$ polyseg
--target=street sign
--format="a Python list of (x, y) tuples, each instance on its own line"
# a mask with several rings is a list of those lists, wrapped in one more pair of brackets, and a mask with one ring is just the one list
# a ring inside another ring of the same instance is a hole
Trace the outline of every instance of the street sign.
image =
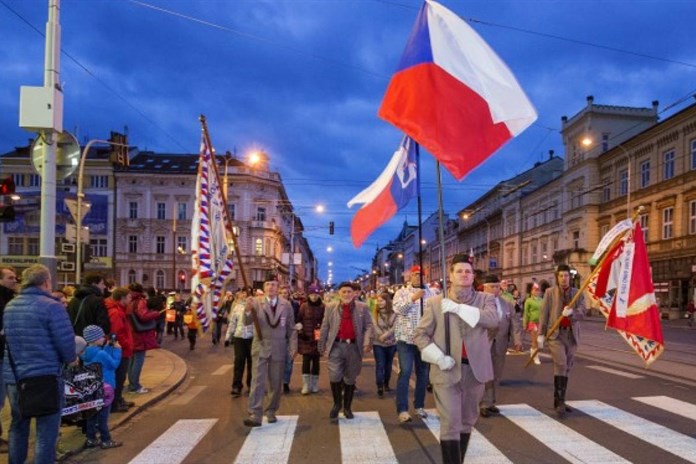
[[(77, 199), (65, 198), (64, 203), (70, 212), (75, 222), (78, 222), (77, 211)], [(80, 213), (81, 217), (79, 220), (81, 222), (89, 211), (91, 207), (91, 203), (86, 201), (82, 201), (81, 209)]]
[[(80, 147), (76, 138), (71, 134), (67, 132), (62, 132), (57, 136), (56, 157), (56, 179), (61, 180), (66, 178), (72, 174), (78, 167), (80, 156)], [(30, 149), (32, 165), (37, 173), (41, 175), (43, 163), (46, 155), (47, 145), (42, 134), (32, 142)]]

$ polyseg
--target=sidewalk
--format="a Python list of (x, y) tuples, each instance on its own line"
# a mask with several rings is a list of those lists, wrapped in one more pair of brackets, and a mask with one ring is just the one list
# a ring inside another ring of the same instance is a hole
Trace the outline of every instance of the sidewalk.
[[(187, 374), (187, 365), (185, 361), (175, 354), (164, 349), (148, 350), (141, 378), (142, 385), (150, 390), (148, 393), (143, 394), (125, 393), (126, 400), (135, 402), (137, 404), (124, 413), (111, 413), (110, 418), (110, 429), (114, 430), (167, 395), (183, 382)], [(80, 429), (73, 426), (61, 427), (61, 448), (69, 453), (63, 458), (81, 451), (85, 438)], [(9, 431), (10, 415), (9, 403), (7, 401), (0, 417), (2, 423), (5, 440)], [(30, 448), (33, 448), (34, 436), (32, 432)], [(0, 461), (3, 461), (2, 455), (0, 455)], [(30, 449), (31, 454), (34, 449)]]

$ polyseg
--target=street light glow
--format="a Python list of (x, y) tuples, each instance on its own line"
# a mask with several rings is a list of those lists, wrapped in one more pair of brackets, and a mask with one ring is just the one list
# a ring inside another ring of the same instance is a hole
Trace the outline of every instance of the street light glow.
[(333, 247), (332, 246), (328, 246), (326, 249), (327, 252), (331, 252), (333, 251)]
[(320, 204), (315, 207), (315, 211), (318, 213), (324, 213), (325, 211), (325, 206)]
[(333, 262), (331, 261), (329, 261), (328, 264), (329, 267), (333, 266)]
[(261, 157), (259, 152), (258, 151), (254, 151), (249, 154), (248, 158), (251, 165), (255, 165), (261, 161)]

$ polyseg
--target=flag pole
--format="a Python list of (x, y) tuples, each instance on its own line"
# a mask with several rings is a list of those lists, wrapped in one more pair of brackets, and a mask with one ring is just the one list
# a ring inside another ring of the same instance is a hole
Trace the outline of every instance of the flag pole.
[[(624, 239), (627, 234), (632, 233), (633, 228), (614, 238), (590, 274), (586, 279), (583, 284), (570, 301), (566, 306), (572, 306), (576, 303), (578, 299), (590, 284), (595, 275), (600, 271), (603, 264), (608, 258), (610, 254), (608, 253), (619, 241)], [(553, 325), (553, 326), (548, 329), (545, 335), (545, 339), (547, 339), (558, 330), (562, 319), (560, 316)], [(638, 217), (644, 210), (644, 206), (639, 206), (634, 212), (632, 218), (632, 222), (635, 222)], [(525, 365), (526, 368), (532, 363), (534, 358), (539, 351), (539, 347), (530, 354), (530, 357)]]
[[(446, 259), (444, 233), (444, 223), (443, 200), (441, 174), (441, 166), (439, 160), (436, 160), (437, 196), (438, 194), (438, 216), (439, 228), (438, 233), (440, 245), (440, 254), (442, 278), (443, 286), (442, 284), (443, 295), (444, 299), (448, 297), (448, 292), (446, 270)], [(450, 322), (449, 317), (450, 313), (445, 313), (444, 316), (445, 342), (445, 354), (449, 357), (451, 353), (450, 340)]]
[[(419, 144), (413, 140), (410, 141), (415, 144), (416, 163), (417, 195), (418, 221), (418, 239), (419, 261), (419, 266), (421, 270), (420, 275), (420, 287), (424, 288), (423, 267), (423, 251), (422, 218), (422, 208), (421, 185), (420, 158), (420, 153)], [(422, 297), (420, 300), (420, 315), (423, 316), (424, 310), (424, 302)]]

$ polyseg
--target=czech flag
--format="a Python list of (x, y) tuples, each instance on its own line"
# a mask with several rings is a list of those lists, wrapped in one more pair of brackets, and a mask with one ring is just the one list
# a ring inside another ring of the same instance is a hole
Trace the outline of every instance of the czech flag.
[(410, 199), (417, 195), (418, 187), (417, 179), (416, 144), (410, 137), (405, 136), (400, 146), (395, 152), (387, 167), (378, 178), (378, 179), (348, 202), (348, 208), (359, 203), (364, 205), (356, 212), (351, 224), (351, 235), (354, 246), (358, 248), (374, 231), (390, 219), (394, 214), (408, 203)]
[(536, 111), (508, 67), (476, 32), (462, 19), (435, 1), (427, 0), (420, 11), (397, 70), (391, 79), (378, 114), (410, 136), (438, 159), (456, 179), (460, 180), (492, 154), (509, 139), (519, 134), (537, 119)]

